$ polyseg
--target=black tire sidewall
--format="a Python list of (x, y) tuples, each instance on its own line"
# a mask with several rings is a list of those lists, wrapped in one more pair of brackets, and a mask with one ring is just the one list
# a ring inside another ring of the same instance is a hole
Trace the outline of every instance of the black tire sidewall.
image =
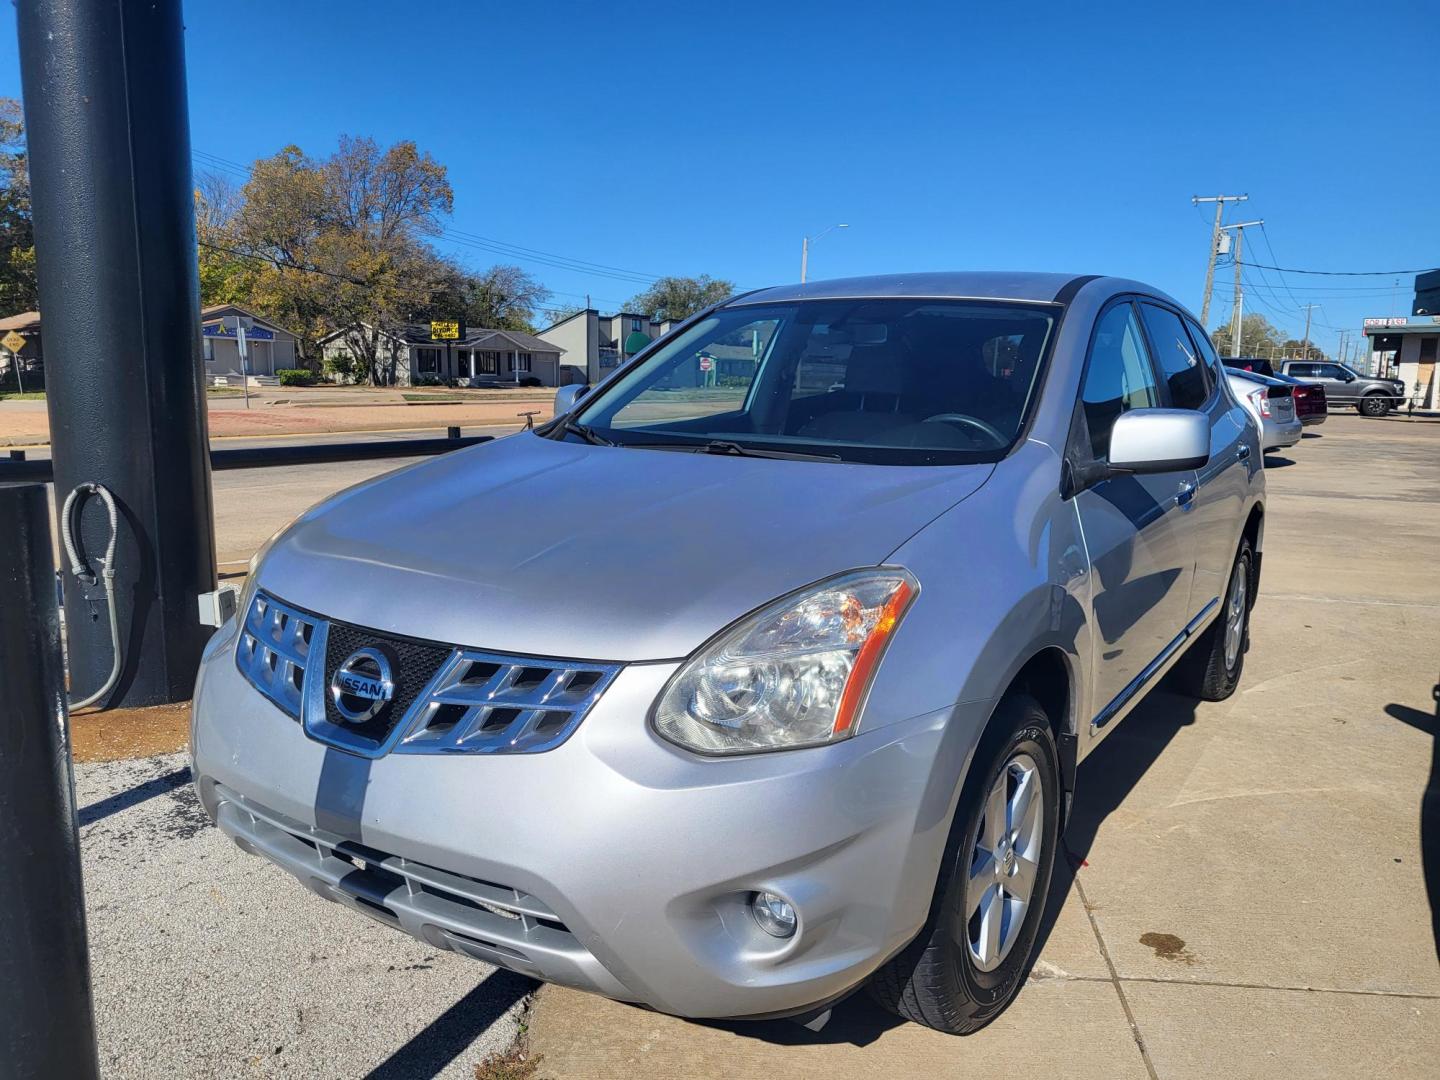
[[(1044, 914), (1058, 840), (1060, 792), (1057, 753), (1049, 722), (1041, 707), (1030, 698), (1017, 699), (1016, 721), (999, 747), (987, 759), (989, 767), (972, 773), (973, 786), (967, 783), (961, 810), (964, 821), (959, 847), (952, 860), (952, 872), (940, 913), (940, 928), (947, 934), (950, 964), (964, 995), (977, 1003), (983, 1010), (1005, 1004), (1014, 994), (1031, 966), (1033, 946)], [(1025, 753), (1037, 762), (1041, 776), (1045, 818), (1041, 857), (1026, 920), (1007, 958), (991, 972), (976, 969), (961, 939), (967, 906), (966, 889), (969, 860), (979, 831), (985, 798), (1002, 769), (1018, 753)]]

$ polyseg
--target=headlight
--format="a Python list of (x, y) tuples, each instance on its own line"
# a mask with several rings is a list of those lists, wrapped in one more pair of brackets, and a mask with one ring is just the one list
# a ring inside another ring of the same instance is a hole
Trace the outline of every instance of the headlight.
[(793, 593), (738, 621), (691, 656), (670, 680), (655, 707), (653, 718), (657, 733), (685, 748), (708, 754), (732, 754), (820, 745), (851, 736), (879, 661), (898, 624), (920, 589), (917, 580), (903, 568), (881, 568), (847, 573)]

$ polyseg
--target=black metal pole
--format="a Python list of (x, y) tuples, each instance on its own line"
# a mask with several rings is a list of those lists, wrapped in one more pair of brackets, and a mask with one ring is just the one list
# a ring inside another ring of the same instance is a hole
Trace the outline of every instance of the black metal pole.
[(5, 871), (0, 873), (0, 952), (5, 968), (0, 991), (0, 1075), (24, 1078), (71, 1077), (81, 1080), (98, 1076), (78, 841), (47, 500), (43, 484), (0, 486), (0, 636), (0, 833), (0, 851), (5, 851)]
[[(18, 28), (57, 503), (82, 482), (107, 486), (119, 504), (120, 520), (115, 581), (124, 666), (109, 705), (141, 705), (188, 698), (208, 631), (199, 621), (196, 596), (215, 587), (216, 575), (199, 327), (199, 300), (180, 0), (28, 0), (18, 6)], [(65, 598), (72, 695), (87, 695), (103, 684), (113, 663), (104, 591), (66, 574)], [(104, 551), (108, 530), (100, 500), (90, 499), (81, 516), (82, 545), (94, 556)]]

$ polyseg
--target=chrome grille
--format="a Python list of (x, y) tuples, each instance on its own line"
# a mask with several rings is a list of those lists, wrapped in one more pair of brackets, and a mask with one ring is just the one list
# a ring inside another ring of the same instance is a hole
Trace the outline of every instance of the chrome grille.
[(505, 752), (539, 752), (564, 742), (619, 670), (614, 666), (531, 659), (461, 649), (444, 666), (408, 724), (395, 751), (409, 753), (450, 752), (486, 753)]
[(247, 612), (239, 637), (236, 654), (237, 666), (250, 682), (292, 718), (300, 720), (304, 678), (317, 625), (315, 617), (290, 607), (265, 594), (257, 592)]
[[(532, 753), (550, 750), (567, 739), (618, 673), (619, 665), (515, 656), (432, 642), (420, 642), (321, 618), (257, 591), (246, 614), (237, 649), (237, 665), (250, 682), (292, 718), (300, 719), (309, 738), (372, 759), (390, 753)], [(396, 656), (394, 710), (362, 725), (347, 723), (330, 708), (329, 676), (353, 649), (366, 644), (387, 646)]]

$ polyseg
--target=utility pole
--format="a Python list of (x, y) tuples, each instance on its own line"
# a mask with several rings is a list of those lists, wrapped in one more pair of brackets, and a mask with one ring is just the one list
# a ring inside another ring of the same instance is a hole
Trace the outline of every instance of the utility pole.
[(1222, 226), (1223, 230), (1234, 230), (1233, 264), (1234, 268), (1234, 292), (1232, 322), (1231, 358), (1241, 357), (1241, 342), (1243, 327), (1243, 295), (1241, 274), (1243, 230), (1248, 227), (1264, 225), (1263, 218), (1258, 220)]
[(1306, 312), (1306, 316), (1305, 329), (1302, 341), (1302, 359), (1308, 359), (1309, 341), (1309, 333), (1313, 309), (1322, 305), (1311, 303), (1303, 306)]
[(71, 696), (88, 695), (106, 683), (115, 660), (110, 615), (118, 629), (122, 668), (103, 706), (139, 706), (188, 700), (210, 629), (201, 622), (198, 597), (217, 588), (198, 291), (181, 0), (28, 0), (16, 9), (44, 340), (55, 497), (60, 503), (72, 492), (100, 484), (114, 499), (117, 517), (113, 526), (100, 499), (89, 498), (78, 512), (78, 548), (92, 567), (114, 533), (114, 556), (103, 559), (107, 586), (73, 573), (63, 574)]
[(1222, 225), (1223, 210), (1225, 202), (1240, 202), (1248, 200), (1248, 195), (1220, 195), (1209, 197), (1192, 196), (1192, 205), (1197, 205), (1203, 202), (1213, 202), (1217, 205), (1212, 233), (1205, 285), (1202, 304), (1201, 325), (1208, 329), (1207, 321), (1212, 292), (1214, 273)]
[(848, 229), (848, 224), (841, 223), (830, 226), (812, 238), (808, 236), (802, 237), (802, 254), (800, 280), (802, 284), (807, 281), (808, 267), (808, 254), (810, 245), (835, 229)]

